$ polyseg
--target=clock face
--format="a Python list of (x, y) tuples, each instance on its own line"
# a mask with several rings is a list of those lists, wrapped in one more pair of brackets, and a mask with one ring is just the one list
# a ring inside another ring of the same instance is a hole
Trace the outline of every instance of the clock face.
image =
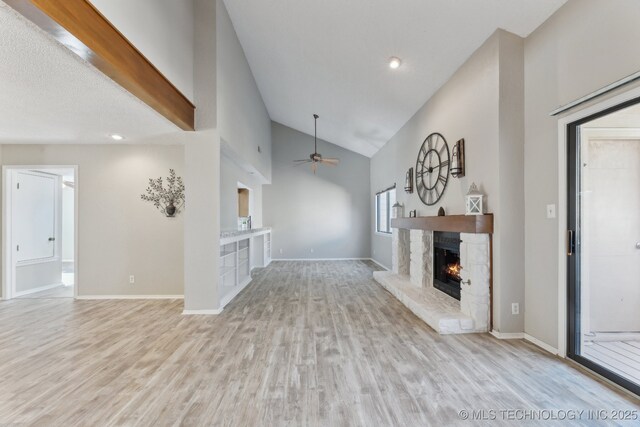
[(440, 133), (433, 133), (425, 139), (418, 154), (416, 165), (416, 190), (423, 203), (430, 206), (436, 204), (442, 196), (445, 190), (448, 181), (450, 165), (450, 158), (449, 149), (445, 139)]

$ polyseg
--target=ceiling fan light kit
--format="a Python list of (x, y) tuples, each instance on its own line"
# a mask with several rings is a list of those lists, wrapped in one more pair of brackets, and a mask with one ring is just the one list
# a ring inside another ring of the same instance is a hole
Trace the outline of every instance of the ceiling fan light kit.
[(321, 154), (317, 150), (317, 119), (320, 117), (316, 114), (313, 114), (314, 120), (314, 152), (310, 154), (309, 159), (293, 160), (296, 165), (307, 163), (311, 163), (311, 169), (315, 175), (319, 163), (331, 166), (336, 166), (339, 162), (339, 158), (323, 158)]

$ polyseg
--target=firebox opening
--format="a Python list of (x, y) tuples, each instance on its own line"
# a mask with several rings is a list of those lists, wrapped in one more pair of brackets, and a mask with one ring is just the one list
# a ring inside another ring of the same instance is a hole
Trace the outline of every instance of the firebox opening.
[(434, 279), (434, 287), (460, 301), (460, 281), (461, 283), (460, 272), (461, 268), (460, 261), (460, 234), (451, 232), (434, 232), (434, 263), (433, 267)]

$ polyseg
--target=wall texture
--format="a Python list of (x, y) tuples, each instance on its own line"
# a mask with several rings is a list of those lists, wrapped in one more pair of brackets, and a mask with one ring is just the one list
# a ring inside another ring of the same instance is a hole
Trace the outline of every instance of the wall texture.
[(91, 0), (92, 4), (144, 55), (188, 98), (193, 101), (194, 89), (193, 65), (194, 61), (194, 8), (192, 0), (185, 1), (163, 0)]
[[(174, 168), (180, 176), (184, 167), (184, 148), (179, 146), (107, 145), (2, 145), (2, 165), (78, 165), (77, 189), (79, 198), (78, 233), (79, 274), (76, 280), (79, 296), (98, 295), (183, 295), (183, 215), (173, 219), (164, 218), (151, 204), (139, 200), (147, 185), (148, 179), (167, 175), (169, 168)], [(129, 284), (129, 275), (135, 275), (136, 284)]]
[[(395, 183), (398, 187), (397, 200), (405, 205), (405, 214), (416, 208), (419, 216), (437, 215), (438, 208), (442, 206), (448, 214), (464, 214), (464, 197), (471, 183), (475, 182), (486, 195), (486, 211), (495, 214), (494, 255), (494, 329), (501, 332), (522, 332), (524, 328), (523, 315), (511, 315), (511, 302), (524, 303), (524, 290), (522, 222), (516, 219), (523, 214), (524, 201), (522, 196), (523, 134), (522, 120), (523, 74), (522, 39), (501, 29), (490, 37), (452, 77), (399, 131), (371, 160), (371, 195)], [(461, 138), (465, 138), (466, 160), (466, 177), (459, 179), (451, 177), (440, 203), (430, 207), (423, 204), (416, 193), (406, 194), (403, 190), (406, 170), (415, 166), (418, 150), (425, 138), (433, 132), (439, 132), (446, 138), (450, 147)], [(372, 257), (389, 268), (391, 262), (391, 237), (376, 233), (372, 229)]]
[(224, 159), (221, 164), (220, 175), (220, 206), (221, 230), (237, 230), (237, 183), (241, 182), (251, 188), (254, 202), (252, 224), (254, 228), (262, 224), (262, 184), (270, 182), (272, 164), (271, 121), (238, 38), (223, 2), (218, 0), (217, 27), (217, 49), (218, 127)]
[(294, 167), (294, 160), (308, 158), (313, 151), (313, 137), (274, 122), (272, 126), (273, 154), (273, 184), (264, 186), (264, 223), (273, 227), (272, 259), (337, 258), (370, 258), (371, 205), (370, 188), (370, 162), (368, 158), (319, 139), (318, 150), (323, 156), (341, 158), (338, 167), (320, 166), (315, 176), (308, 164)]
[(558, 174), (558, 139), (557, 118), (548, 116), (550, 112), (557, 107), (587, 94), (621, 78), (640, 70), (640, 44), (629, 41), (640, 39), (640, 26), (636, 25), (640, 12), (640, 2), (633, 0), (617, 0), (614, 7), (611, 3), (598, 0), (569, 0), (562, 8), (525, 40), (525, 230), (526, 307), (524, 332), (554, 347), (558, 346), (558, 247), (559, 241), (557, 220), (546, 220), (545, 205), (559, 201)]
[(218, 0), (216, 25), (217, 29), (217, 79), (218, 129), (221, 140), (226, 149), (247, 172), (253, 172), (262, 176), (266, 183), (271, 180), (271, 121), (232, 23), (223, 2)]

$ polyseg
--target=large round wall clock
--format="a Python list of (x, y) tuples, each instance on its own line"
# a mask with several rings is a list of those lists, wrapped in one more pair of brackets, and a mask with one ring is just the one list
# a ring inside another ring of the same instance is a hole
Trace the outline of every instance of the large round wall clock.
[(418, 154), (415, 171), (416, 183), (416, 190), (422, 202), (430, 206), (435, 204), (439, 201), (443, 194), (447, 185), (449, 175), (450, 163), (450, 155), (448, 146), (444, 137), (438, 133), (431, 133), (425, 140), (422, 145)]

